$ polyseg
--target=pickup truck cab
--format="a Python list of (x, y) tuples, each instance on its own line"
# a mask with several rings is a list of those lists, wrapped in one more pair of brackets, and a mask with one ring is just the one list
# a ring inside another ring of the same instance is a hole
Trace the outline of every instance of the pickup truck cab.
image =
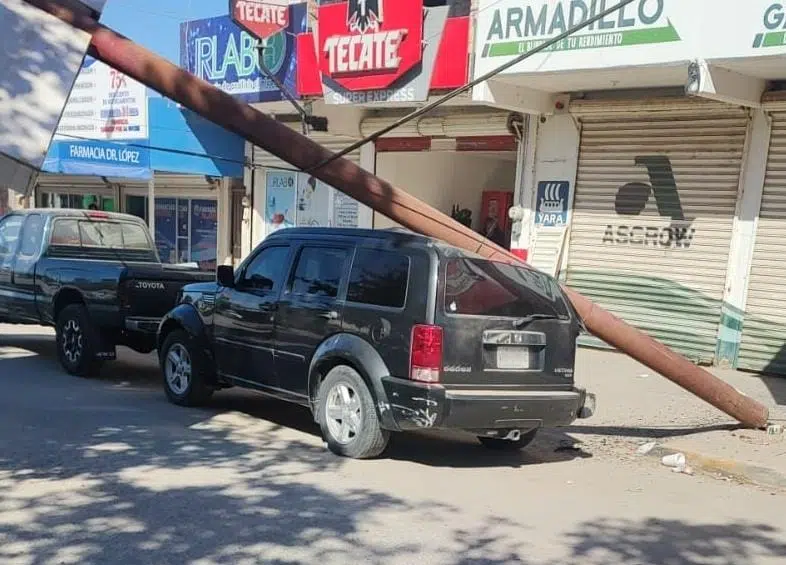
[(47, 325), (56, 327), (57, 350), (60, 362), (69, 373), (85, 376), (98, 369), (101, 362), (116, 358), (116, 345), (124, 345), (144, 354), (154, 350), (156, 332), (160, 319), (175, 305), (179, 291), (184, 284), (212, 280), (215, 274), (162, 265), (145, 223), (135, 216), (97, 211), (34, 209), (11, 212), (0, 219), (0, 319), (1, 323)]
[(235, 272), (230, 266), (219, 266), (216, 282), (184, 286), (180, 303), (163, 319), (159, 332), (159, 354), (166, 396), (178, 406), (205, 403), (216, 390), (231, 386), (250, 388), (310, 408), (331, 450), (341, 455), (363, 459), (383, 453), (390, 433), (424, 428), (461, 430), (475, 434), (483, 445), (496, 450), (519, 449), (530, 443), (541, 427), (563, 426), (593, 415), (595, 396), (574, 385), (575, 342), (584, 325), (554, 278), (526, 266), (494, 262), (426, 237), (396, 230), (350, 230), (315, 228), (290, 228), (271, 233)]

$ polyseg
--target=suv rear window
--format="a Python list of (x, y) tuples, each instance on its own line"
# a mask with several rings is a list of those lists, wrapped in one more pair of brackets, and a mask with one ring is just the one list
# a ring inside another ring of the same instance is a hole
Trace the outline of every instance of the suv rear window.
[(351, 302), (390, 308), (401, 308), (405, 305), (409, 273), (410, 261), (408, 256), (393, 252), (367, 249), (358, 249), (352, 267), (347, 294), (347, 301)]
[(444, 309), (449, 314), (470, 315), (519, 318), (535, 314), (543, 314), (565, 318), (569, 318), (569, 310), (558, 284), (553, 278), (533, 270), (508, 264), (473, 258), (452, 258), (447, 260)]

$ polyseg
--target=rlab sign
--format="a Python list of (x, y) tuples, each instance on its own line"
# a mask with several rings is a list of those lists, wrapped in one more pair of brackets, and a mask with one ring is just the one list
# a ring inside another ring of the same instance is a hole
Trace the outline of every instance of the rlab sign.
[(289, 24), (289, 4), (287, 0), (229, 0), (230, 13), (234, 22), (258, 39), (266, 39), (286, 29)]

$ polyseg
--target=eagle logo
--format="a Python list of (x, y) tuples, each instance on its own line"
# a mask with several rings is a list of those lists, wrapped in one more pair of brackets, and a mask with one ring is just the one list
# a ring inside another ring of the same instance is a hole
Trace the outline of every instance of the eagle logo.
[(380, 25), (383, 21), (383, 0), (348, 0), (348, 10), (347, 17), (348, 29), (352, 32), (364, 33), (370, 29), (376, 32), (380, 30)]

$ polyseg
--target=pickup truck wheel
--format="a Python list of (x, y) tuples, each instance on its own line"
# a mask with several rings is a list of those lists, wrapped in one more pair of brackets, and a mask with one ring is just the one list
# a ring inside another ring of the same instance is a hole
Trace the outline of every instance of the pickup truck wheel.
[(197, 406), (206, 403), (212, 396), (214, 390), (207, 382), (207, 362), (202, 354), (192, 343), (187, 333), (181, 330), (174, 330), (167, 336), (161, 349), (160, 361), (164, 379), (164, 388), (168, 400), (174, 404), (182, 406)]
[(480, 436), (478, 438), (481, 444), (487, 448), (496, 451), (506, 451), (508, 452), (520, 450), (528, 446), (536, 437), (538, 430), (538, 428), (522, 432), (520, 436), (517, 440), (511, 440), (498, 438), (494, 437)]
[(56, 342), (59, 361), (65, 370), (70, 374), (77, 376), (91, 376), (99, 371), (102, 363), (95, 355), (98, 336), (85, 307), (80, 304), (72, 304), (64, 308), (58, 316), (56, 324)]
[(377, 415), (373, 398), (362, 378), (355, 370), (346, 366), (338, 366), (330, 371), (320, 386), (317, 405), (319, 423), (324, 437), (330, 450), (337, 455), (358, 459), (374, 458), (385, 450), (389, 441), (389, 432), (381, 428)]

